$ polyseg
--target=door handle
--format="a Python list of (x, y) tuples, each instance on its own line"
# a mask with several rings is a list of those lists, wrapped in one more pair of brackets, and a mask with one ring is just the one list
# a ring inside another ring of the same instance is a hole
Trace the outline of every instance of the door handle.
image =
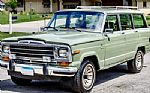
[(108, 41), (110, 41), (110, 37), (106, 34), (103, 35), (108, 38)]
[(125, 32), (122, 32), (122, 34), (125, 34)]
[(137, 32), (139, 31), (134, 31)]

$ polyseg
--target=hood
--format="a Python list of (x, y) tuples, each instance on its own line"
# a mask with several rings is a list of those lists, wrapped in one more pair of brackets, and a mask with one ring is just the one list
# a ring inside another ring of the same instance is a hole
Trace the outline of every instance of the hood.
[(9, 41), (14, 40), (12, 41), (27, 40), (31, 40), (29, 39), (34, 40), (41, 40), (46, 42), (50, 42), (63, 43), (67, 44), (72, 45), (83, 43), (94, 41), (100, 40), (102, 39), (102, 35), (99, 33), (82, 32), (73, 32), (65, 31), (59, 32), (57, 31), (53, 32), (55, 31), (44, 34), (42, 34), (34, 35), (36, 34), (28, 36), (13, 37), (4, 39), (4, 41)]

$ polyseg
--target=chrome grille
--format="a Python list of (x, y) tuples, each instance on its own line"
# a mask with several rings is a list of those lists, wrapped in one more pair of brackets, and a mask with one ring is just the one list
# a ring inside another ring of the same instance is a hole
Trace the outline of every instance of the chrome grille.
[[(30, 61), (35, 62), (42, 62), (42, 60), (43, 56), (50, 57), (52, 61), (54, 59), (53, 48), (54, 50), (53, 46), (48, 45), (44, 44), (36, 44), (38, 45), (34, 44), (26, 44), (18, 43), (16, 44), (11, 44), (10, 47), (11, 54), (15, 54), (16, 55), (16, 59), (19, 59), (25, 62), (32, 62)], [(28, 58), (30, 59), (25, 59)]]

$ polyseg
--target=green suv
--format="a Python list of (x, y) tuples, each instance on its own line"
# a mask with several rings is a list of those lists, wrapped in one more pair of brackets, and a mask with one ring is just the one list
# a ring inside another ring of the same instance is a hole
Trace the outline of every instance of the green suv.
[(1, 44), (2, 48), (2, 59), (0, 62), (1, 66), (6, 67), (8, 71), (8, 73), (11, 77), (12, 81), (18, 85), (25, 85), (31, 83), (32, 80), (57, 80), (67, 82), (69, 82), (74, 90), (81, 93), (90, 92), (93, 87), (94, 83), (96, 79), (96, 71), (102, 70), (127, 62), (128, 70), (133, 73), (137, 73), (141, 71), (143, 66), (143, 58), (144, 54), (150, 51), (150, 29), (147, 24), (145, 18), (141, 12), (137, 9), (133, 7), (110, 7), (88, 6), (80, 6), (75, 9), (67, 10), (62, 10), (55, 13), (50, 21), (46, 27), (42, 28), (43, 32), (41, 34), (28, 36), (16, 37), (9, 38), (2, 40)]

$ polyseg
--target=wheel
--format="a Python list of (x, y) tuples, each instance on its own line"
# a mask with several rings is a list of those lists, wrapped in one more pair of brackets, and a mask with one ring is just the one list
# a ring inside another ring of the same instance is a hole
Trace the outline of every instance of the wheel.
[(72, 87), (75, 91), (81, 93), (85, 93), (90, 92), (94, 85), (96, 77), (96, 72), (94, 64), (88, 60), (86, 60), (86, 62), (85, 60), (76, 74), (73, 78)]
[(16, 84), (21, 86), (25, 86), (31, 84), (31, 81), (33, 80), (27, 79), (19, 78), (12, 76), (11, 75), (11, 80)]
[(143, 63), (144, 59), (143, 61), (144, 57), (144, 53), (140, 50), (138, 50), (136, 54), (134, 59), (128, 62), (127, 63), (128, 68), (129, 72), (134, 73), (138, 73), (142, 70), (143, 66)]

